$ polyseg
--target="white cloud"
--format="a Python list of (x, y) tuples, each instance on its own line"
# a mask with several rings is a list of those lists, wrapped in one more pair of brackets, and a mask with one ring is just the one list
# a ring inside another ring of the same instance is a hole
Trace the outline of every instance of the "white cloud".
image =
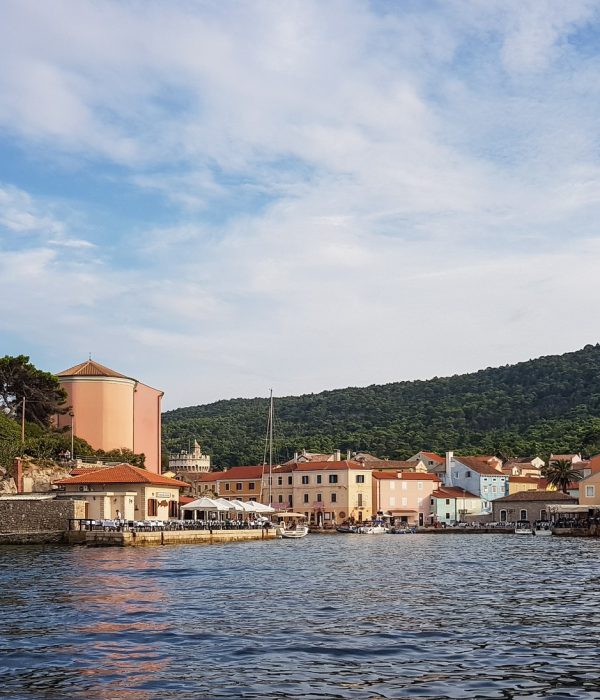
[[(95, 247), (60, 205), (10, 186), (0, 189), (0, 223), (12, 237), (30, 237), (29, 252), (10, 250), (0, 261), (3, 282), (24, 289), (19, 315), (5, 305), (0, 328), (43, 346), (66, 340), (73, 357), (51, 354), (57, 370), (91, 351), (109, 365), (167, 389), (167, 405), (264, 392), (274, 379), (283, 393), (439, 374), (571, 349), (597, 337), (593, 310), (598, 294), (581, 281), (598, 276), (597, 224), (600, 201), (598, 56), (581, 58), (574, 36), (597, 18), (595, 2), (458, 2), (374, 7), (359, 0), (239, 2), (234, 9), (213, 3), (148, 4), (141, 14), (133, 3), (58, 0), (52, 4), (21, 1), (0, 6), (0, 125), (27, 151), (57, 163), (66, 152), (85, 170), (108, 164), (115, 181), (164, 203), (159, 221), (149, 225), (124, 223)], [(123, 202), (105, 197), (85, 212), (85, 201), (76, 202), (88, 227), (95, 226), (95, 207), (118, 210)], [(45, 317), (39, 309), (50, 300), (57, 313)]]

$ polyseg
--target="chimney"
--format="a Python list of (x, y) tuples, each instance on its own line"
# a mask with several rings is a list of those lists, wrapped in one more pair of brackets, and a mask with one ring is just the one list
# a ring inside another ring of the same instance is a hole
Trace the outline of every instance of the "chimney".
[(338, 449), (334, 451), (334, 461), (341, 461), (341, 451)]
[(453, 451), (447, 451), (445, 461), (445, 486), (452, 486), (452, 481), (451, 472), (453, 457)]
[(296, 452), (294, 452), (294, 460), (292, 461), (297, 462), (298, 460), (299, 454), (296, 450)]
[(351, 458), (351, 453), (350, 449), (347, 449), (346, 454), (346, 460), (350, 460)]

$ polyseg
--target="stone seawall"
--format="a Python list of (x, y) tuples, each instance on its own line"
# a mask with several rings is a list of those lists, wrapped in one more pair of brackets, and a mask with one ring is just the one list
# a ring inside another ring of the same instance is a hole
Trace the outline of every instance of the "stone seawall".
[(45, 531), (43, 532), (27, 532), (21, 533), (17, 532), (9, 533), (0, 533), (0, 546), (9, 545), (37, 545), (54, 544), (56, 545), (64, 543), (64, 537), (65, 533), (62, 531)]
[[(91, 531), (85, 532), (85, 545), (90, 546), (152, 546), (184, 544), (207, 544), (259, 540), (274, 539), (276, 535), (274, 528), (267, 530), (236, 530), (212, 531), (183, 531), (141, 532), (117, 532)], [(71, 544), (82, 544), (81, 532), (66, 532), (66, 541)]]
[(470, 528), (463, 527), (461, 528), (417, 528), (417, 534), (431, 534), (442, 535), (465, 534), (514, 534), (514, 529), (508, 528), (498, 528), (500, 527), (488, 528), (484, 527)]
[(67, 530), (69, 519), (85, 517), (85, 502), (80, 500), (66, 499), (29, 499), (24, 498), (19, 500), (0, 499), (0, 533), (31, 533), (63, 531)]

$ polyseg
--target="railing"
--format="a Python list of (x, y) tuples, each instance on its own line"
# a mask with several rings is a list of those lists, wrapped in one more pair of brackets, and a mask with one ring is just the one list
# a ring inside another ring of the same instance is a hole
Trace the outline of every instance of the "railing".
[(149, 520), (143, 521), (107, 519), (68, 519), (68, 530), (73, 531), (137, 532), (162, 531), (209, 531), (263, 529), (274, 527), (271, 523), (262, 524), (251, 521), (242, 521), (228, 520), (224, 521), (214, 520), (209, 521), (197, 520), (181, 520), (153, 521)]

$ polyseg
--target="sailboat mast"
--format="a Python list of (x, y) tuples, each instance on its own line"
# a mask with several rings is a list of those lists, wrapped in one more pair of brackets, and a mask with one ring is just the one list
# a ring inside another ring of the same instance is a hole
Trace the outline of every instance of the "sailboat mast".
[(271, 388), (270, 393), (270, 399), (269, 422), (269, 505), (272, 506), (272, 478), (273, 456), (273, 421), (274, 417), (273, 396), (273, 391)]

